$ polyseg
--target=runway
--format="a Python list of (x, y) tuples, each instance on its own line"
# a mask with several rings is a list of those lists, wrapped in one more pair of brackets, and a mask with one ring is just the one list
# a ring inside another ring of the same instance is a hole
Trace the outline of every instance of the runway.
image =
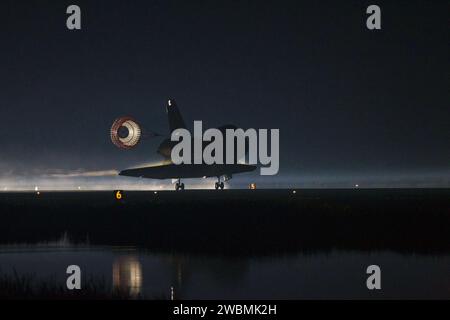
[(230, 255), (249, 254), (265, 254), (319, 250), (331, 250), (335, 248), (358, 250), (387, 249), (400, 252), (450, 252), (450, 189), (285, 189), (281, 190), (200, 190), (188, 191), (121, 191), (122, 197), (118, 200), (114, 191), (91, 192), (46, 192), (0, 193), (0, 243), (14, 243), (44, 241), (52, 241), (67, 233), (73, 242), (82, 242), (88, 239), (92, 245), (132, 245), (165, 252), (204, 252)]

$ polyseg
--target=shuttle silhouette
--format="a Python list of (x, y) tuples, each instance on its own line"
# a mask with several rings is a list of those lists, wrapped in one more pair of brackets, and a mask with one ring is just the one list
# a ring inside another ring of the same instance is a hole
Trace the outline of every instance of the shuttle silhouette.
[[(122, 171), (118, 174), (122, 176), (156, 179), (176, 179), (175, 190), (184, 190), (184, 185), (181, 181), (182, 178), (198, 178), (217, 177), (218, 181), (215, 184), (215, 189), (224, 189), (224, 181), (230, 180), (234, 174), (253, 171), (257, 166), (245, 164), (238, 164), (235, 158), (234, 164), (174, 164), (171, 159), (171, 154), (172, 148), (179, 143), (168, 138), (161, 142), (157, 150), (158, 153), (164, 157), (164, 161), (157, 165), (128, 169)], [(166, 108), (168, 119), (170, 133), (177, 129), (187, 129), (187, 128), (175, 100), (169, 98)], [(217, 128), (225, 135), (226, 129), (236, 129), (237, 127), (233, 125), (224, 125)]]

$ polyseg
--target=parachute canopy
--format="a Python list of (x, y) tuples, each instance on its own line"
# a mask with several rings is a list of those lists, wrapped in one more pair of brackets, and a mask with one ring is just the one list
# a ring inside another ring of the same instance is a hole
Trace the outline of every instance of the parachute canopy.
[(142, 131), (140, 126), (133, 118), (129, 117), (121, 117), (116, 119), (112, 125), (110, 132), (111, 139), (114, 144), (118, 147), (124, 149), (130, 149), (137, 145), (141, 139), (141, 135)]

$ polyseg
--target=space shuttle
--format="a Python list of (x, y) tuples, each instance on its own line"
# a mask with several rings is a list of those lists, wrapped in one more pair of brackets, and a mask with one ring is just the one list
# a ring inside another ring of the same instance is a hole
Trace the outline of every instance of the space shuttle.
[[(235, 161), (234, 164), (174, 164), (171, 159), (171, 154), (173, 147), (179, 142), (166, 138), (161, 142), (156, 151), (159, 154), (165, 159), (158, 165), (133, 168), (120, 171), (119, 176), (155, 179), (171, 179), (176, 180), (175, 187), (176, 190), (184, 190), (185, 186), (180, 179), (195, 178), (205, 178), (214, 177), (218, 179), (215, 185), (215, 190), (224, 189), (224, 183), (232, 178), (234, 174), (255, 171), (256, 165), (242, 164)], [(123, 148), (128, 148), (130, 141), (135, 141), (140, 139), (135, 137), (140, 134), (140, 129), (136, 122), (130, 118), (121, 118), (122, 120), (117, 123), (113, 124), (111, 137), (114, 143), (119, 146), (123, 145)], [(188, 129), (174, 98), (167, 101), (166, 109), (168, 120), (168, 124), (170, 133), (178, 129)], [(125, 125), (128, 130), (129, 134), (127, 137), (119, 137), (117, 133), (120, 126)], [(225, 135), (226, 129), (236, 129), (237, 127), (233, 125), (224, 125), (217, 128)], [(130, 133), (134, 135), (130, 139)]]

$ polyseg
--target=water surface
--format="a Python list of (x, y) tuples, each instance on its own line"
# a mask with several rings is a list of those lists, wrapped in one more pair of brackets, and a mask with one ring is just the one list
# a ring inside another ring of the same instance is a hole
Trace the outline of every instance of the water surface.
[[(0, 246), (0, 267), (3, 274), (33, 275), (35, 279), (43, 282), (50, 281), (65, 283), (67, 276), (65, 272), (68, 265), (76, 264), (81, 267), (83, 279), (90, 278), (100, 279), (111, 287), (128, 291), (131, 296), (142, 297), (149, 299), (200, 299), (350, 299), (357, 298), (384, 299), (450, 298), (450, 255), (432, 255), (400, 254), (387, 251), (375, 252), (347, 251), (338, 251), (307, 253), (288, 255), (256, 257), (235, 257), (154, 253), (131, 247), (110, 247), (30, 245), (26, 246)], [(382, 291), (369, 291), (366, 287), (366, 267), (372, 264), (380, 265), (382, 273)]]

